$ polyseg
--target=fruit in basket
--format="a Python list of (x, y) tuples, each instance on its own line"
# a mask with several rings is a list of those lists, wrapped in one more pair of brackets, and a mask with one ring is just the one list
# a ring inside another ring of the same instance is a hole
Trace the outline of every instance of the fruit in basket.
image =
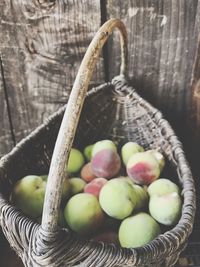
[(104, 178), (96, 178), (93, 180), (85, 186), (84, 191), (85, 193), (89, 193), (92, 194), (98, 198), (99, 198), (99, 195), (102, 188), (107, 182), (108, 181)]
[(160, 167), (158, 162), (152, 153), (141, 152), (133, 155), (132, 155), (128, 161), (127, 166), (127, 172), (129, 177), (132, 178), (135, 183), (143, 185), (147, 185), (149, 184), (158, 178), (160, 174)]
[(142, 186), (135, 184), (131, 178), (127, 177), (125, 177), (121, 176), (116, 179), (120, 180), (125, 181), (129, 183), (134, 188), (136, 197), (136, 204), (134, 209), (134, 213), (136, 211), (139, 211), (147, 207), (148, 202), (149, 198), (147, 191)]
[(147, 150), (146, 153), (150, 153), (151, 154), (155, 157), (159, 164), (160, 169), (160, 173), (162, 171), (165, 165), (165, 161), (164, 157), (160, 152), (155, 149), (151, 149), (153, 150)]
[(120, 180), (117, 178), (113, 179), (112, 179), (105, 184), (101, 190), (99, 197), (99, 201), (102, 208), (105, 212), (105, 213), (114, 218), (119, 219), (123, 219), (130, 215), (133, 211), (135, 207), (136, 203), (136, 195), (133, 187), (130, 183), (126, 181)]
[(13, 189), (12, 195), (12, 199), (15, 205), (25, 214), (31, 217), (32, 218), (36, 218), (40, 216), (41, 216), (43, 209), (44, 199), (46, 187), (46, 179), (39, 176), (33, 175), (28, 175), (18, 181), (15, 185)]
[(92, 155), (92, 151), (94, 144), (90, 144), (92, 145), (89, 145), (84, 148), (84, 152), (83, 152), (85, 157), (89, 163), (90, 159), (91, 161)]
[(109, 179), (113, 177), (119, 173), (121, 166), (121, 161), (119, 156), (117, 153), (110, 149), (103, 149), (95, 154), (92, 159), (91, 164), (92, 170), (94, 174), (98, 177), (101, 177)]
[(149, 206), (149, 211), (151, 215), (155, 220), (164, 225), (168, 225), (168, 226), (176, 224), (181, 214), (182, 202), (180, 197), (178, 193), (176, 192), (172, 192), (174, 193), (169, 193), (164, 195), (158, 196), (160, 195), (154, 195), (150, 197)]
[(135, 215), (127, 218), (123, 220), (120, 226), (119, 231), (119, 241), (121, 246), (127, 248), (134, 248), (142, 246), (148, 243), (158, 236), (160, 233), (160, 226), (149, 214), (142, 212)]
[(144, 151), (143, 147), (134, 142), (130, 142), (126, 143), (126, 144), (122, 146), (121, 153), (122, 159), (124, 164), (126, 165), (130, 157), (134, 154), (139, 152), (143, 152)]
[(83, 155), (78, 149), (72, 148), (69, 155), (69, 159), (67, 165), (67, 172), (71, 173), (75, 173), (79, 172), (79, 171), (83, 165), (84, 163), (84, 157)]
[[(69, 197), (71, 190), (69, 180), (66, 178), (65, 178), (63, 183), (62, 190), (62, 201), (64, 201)], [(43, 176), (39, 176), (47, 182), (48, 176), (49, 175), (41, 175)]]
[(159, 179), (151, 183), (148, 188), (148, 192), (150, 196), (157, 195), (164, 195), (170, 193), (177, 192), (179, 195), (180, 191), (180, 190), (178, 186), (174, 183), (168, 179), (162, 178)]
[(99, 203), (96, 197), (91, 194), (83, 193), (79, 193), (70, 198), (66, 205), (65, 209), (64, 210), (64, 216), (66, 220), (67, 223), (72, 230), (82, 235), (88, 235), (93, 233), (100, 227), (103, 222), (104, 218), (104, 215)]
[(82, 167), (81, 172), (81, 176), (86, 182), (90, 182), (91, 181), (95, 178), (96, 178), (96, 177), (92, 170), (91, 162), (90, 162), (86, 164)]
[(127, 176), (121, 176), (117, 177), (118, 180), (125, 181), (129, 183), (129, 184), (133, 186), (135, 184), (133, 180)]
[(96, 142), (93, 147), (92, 152), (92, 159), (99, 151), (107, 149), (114, 151), (112, 152), (117, 152), (117, 149), (115, 144), (110, 140), (103, 140)]
[(135, 191), (136, 197), (136, 205), (134, 211), (140, 211), (144, 209), (148, 206), (148, 203), (149, 197), (147, 192), (142, 186), (135, 184), (134, 183), (133, 187)]
[(80, 193), (84, 191), (84, 186), (85, 188), (86, 183), (83, 179), (76, 177), (71, 178), (69, 179), (70, 189), (70, 193), (73, 195)]

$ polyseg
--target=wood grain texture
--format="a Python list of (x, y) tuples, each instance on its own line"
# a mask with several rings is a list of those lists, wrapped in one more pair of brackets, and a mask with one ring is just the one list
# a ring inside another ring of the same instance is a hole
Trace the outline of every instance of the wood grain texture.
[[(73, 0), (45, 1), (28, 1), (26, 0), (16, 1), (2, 0), (0, 6), (2, 27), (0, 49), (2, 54), (2, 58), (11, 110), (11, 115), (13, 119), (13, 125), (17, 142), (21, 139), (34, 128), (39, 125), (51, 114), (67, 101), (72, 86), (79, 66), (88, 45), (101, 23), (100, 10), (100, 1), (93, 1), (95, 2)], [(95, 83), (101, 82), (104, 78), (103, 67), (103, 59), (102, 56), (97, 66), (93, 79)]]
[[(118, 17), (123, 20), (128, 29), (129, 61), (129, 75), (136, 89), (148, 100), (161, 110), (170, 121), (178, 132), (181, 134), (188, 114), (191, 110), (191, 79), (194, 60), (197, 47), (197, 40), (199, 32), (196, 29), (197, 14), (199, 14), (199, 1), (195, 0), (164, 1), (146, 0), (137, 1), (137, 0), (122, 1), (107, 0), (107, 11), (108, 17)], [(110, 46), (110, 72), (111, 76), (118, 71), (119, 59), (119, 48), (115, 38), (113, 42)]]
[(5, 89), (3, 83), (2, 73), (1, 64), (0, 67), (0, 158), (7, 152), (12, 149), (13, 143), (10, 125), (9, 121), (7, 105), (5, 95)]

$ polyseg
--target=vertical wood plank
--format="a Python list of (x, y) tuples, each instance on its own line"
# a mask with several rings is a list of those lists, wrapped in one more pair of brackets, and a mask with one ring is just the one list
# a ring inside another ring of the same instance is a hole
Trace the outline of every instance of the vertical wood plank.
[(12, 146), (14, 145), (11, 132), (11, 128), (9, 120), (7, 104), (5, 94), (5, 89), (3, 83), (2, 71), (2, 67), (0, 63), (0, 158), (10, 150), (11, 150)]
[[(2, 0), (0, 6), (2, 27), (0, 49), (2, 54), (2, 58), (11, 110), (11, 115), (13, 119), (13, 124), (17, 142), (21, 139), (34, 128), (39, 125), (51, 114), (61, 106), (66, 103), (79, 66), (85, 52), (92, 38), (99, 27), (101, 22), (100, 5), (100, 1), (96, 1), (92, 2), (83, 0), (32, 1), (24, 0), (16, 1)], [(93, 81), (95, 84), (104, 81), (103, 62), (102, 56), (94, 75)]]
[[(126, 25), (128, 29), (129, 63), (129, 75), (136, 89), (148, 100), (161, 110), (170, 121), (181, 136), (183, 132), (183, 125), (186, 121), (186, 118), (191, 109), (191, 79), (194, 60), (197, 47), (197, 40), (199, 32), (195, 31), (196, 19), (199, 12), (198, 0), (180, 0), (176, 1), (172, 0), (166, 1), (144, 0), (139, 1), (137, 0), (121, 1), (107, 0), (107, 11), (108, 17), (118, 17), (122, 19)], [(110, 53), (111, 57), (110, 70), (111, 76), (119, 70), (119, 47), (115, 37), (110, 47)]]

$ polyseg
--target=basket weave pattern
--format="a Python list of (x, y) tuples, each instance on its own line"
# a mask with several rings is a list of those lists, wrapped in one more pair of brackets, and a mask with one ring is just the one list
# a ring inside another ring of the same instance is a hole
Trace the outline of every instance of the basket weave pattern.
[(129, 141), (136, 141), (146, 149), (159, 148), (166, 158), (170, 170), (169, 174), (173, 175), (182, 189), (183, 205), (181, 218), (176, 226), (171, 230), (164, 233), (148, 244), (143, 247), (134, 249), (124, 249), (112, 244), (99, 243), (88, 240), (81, 240), (67, 228), (63, 229), (56, 228), (50, 231), (27, 218), (15, 207), (9, 203), (9, 196), (14, 183), (22, 177), (28, 174), (44, 174), (48, 172), (51, 162), (52, 155), (62, 118), (65, 111), (65, 106), (50, 117), (47, 121), (19, 143), (13, 150), (0, 161), (0, 195), (1, 225), (4, 233), (10, 244), (20, 257), (26, 266), (65, 266), (100, 267), (125, 266), (158, 267), (173, 266), (177, 260), (180, 253), (186, 245), (193, 226), (195, 210), (195, 188), (191, 172), (185, 157), (182, 146), (168, 122), (163, 117), (161, 113), (138, 95), (132, 87), (126, 81), (125, 76), (121, 74), (108, 83), (92, 89), (87, 94), (80, 118), (73, 145), (80, 148), (99, 140), (106, 138), (116, 141), (119, 145)]

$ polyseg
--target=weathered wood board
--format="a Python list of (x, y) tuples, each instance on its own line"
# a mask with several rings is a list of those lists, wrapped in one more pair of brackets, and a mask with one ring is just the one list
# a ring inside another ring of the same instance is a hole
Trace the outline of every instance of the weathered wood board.
[[(74, 1), (70, 0), (60, 1), (14, 1), (2, 0), (0, 6), (2, 29), (0, 39), (1, 39), (0, 48), (5, 76), (6, 86), (15, 136), (17, 142), (29, 133), (34, 128), (39, 125), (51, 114), (61, 106), (66, 103), (78, 68), (85, 52), (94, 34), (101, 24), (100, 1)], [(104, 79), (103, 64), (103, 58), (101, 57), (96, 69), (93, 80), (96, 84)]]
[[(187, 112), (190, 112), (191, 104), (191, 80), (199, 31), (196, 29), (200, 6), (199, 1), (195, 0), (162, 1), (146, 0), (139, 1), (135, 0), (123, 1), (107, 0), (107, 17), (117, 17), (122, 19), (128, 28), (129, 62), (129, 76), (138, 91), (154, 104), (157, 107), (163, 111), (177, 129), (181, 126), (182, 122), (185, 121)], [(110, 71), (112, 75), (118, 72), (119, 66), (119, 47), (116, 36), (110, 46)]]
[(8, 114), (8, 110), (6, 98), (4, 88), (3, 82), (3, 78), (2, 76), (3, 72), (1, 62), (1, 58), (0, 60), (0, 157), (2, 156), (9, 150), (13, 147), (14, 143), (12, 137), (11, 127)]

